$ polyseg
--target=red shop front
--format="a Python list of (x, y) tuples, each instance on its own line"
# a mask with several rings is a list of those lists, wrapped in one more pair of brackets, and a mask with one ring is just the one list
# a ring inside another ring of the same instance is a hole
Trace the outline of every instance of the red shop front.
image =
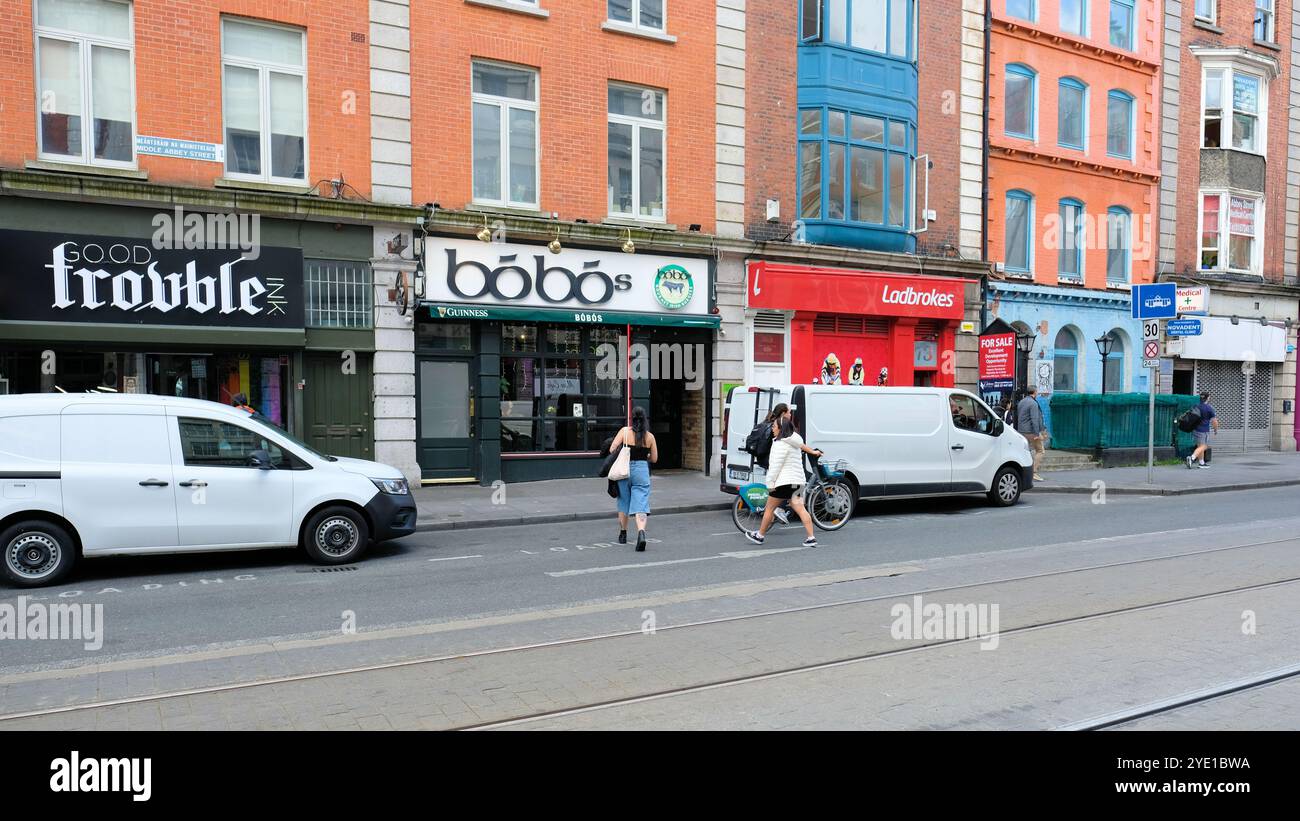
[(791, 312), (789, 377), (794, 384), (875, 384), (882, 368), (887, 368), (890, 386), (920, 385), (950, 387), (955, 385), (954, 339), (964, 313), (964, 293), (968, 280), (946, 277), (889, 274), (758, 261), (750, 261), (747, 273), (747, 307), (752, 310)]

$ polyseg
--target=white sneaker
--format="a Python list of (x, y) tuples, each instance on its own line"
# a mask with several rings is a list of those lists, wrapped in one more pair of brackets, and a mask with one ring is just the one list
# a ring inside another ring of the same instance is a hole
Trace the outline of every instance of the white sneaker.
[(1200, 469), (1209, 469), (1210, 466), (1203, 462), (1201, 462), (1196, 465)]
[(760, 545), (764, 544), (765, 537), (761, 535), (756, 531), (746, 531), (745, 534), (746, 538), (753, 543)]
[(789, 524), (789, 511), (779, 507), (774, 510), (774, 516), (783, 524)]
[(802, 546), (805, 547), (817, 547), (818, 542), (815, 536), (809, 537), (803, 541)]
[(1189, 455), (1186, 457), (1185, 462), (1188, 469), (1194, 469), (1194, 464), (1193, 457)]

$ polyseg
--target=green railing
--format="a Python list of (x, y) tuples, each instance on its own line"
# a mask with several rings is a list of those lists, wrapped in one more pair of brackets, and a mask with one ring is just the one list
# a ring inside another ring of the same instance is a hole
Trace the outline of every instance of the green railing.
[[(1061, 449), (1080, 449), (1145, 447), (1148, 439), (1148, 419), (1149, 395), (1144, 393), (1072, 394), (1054, 394), (1050, 399), (1051, 423), (1051, 447)], [(1197, 397), (1189, 395), (1157, 394), (1155, 408), (1155, 445), (1159, 447), (1174, 445), (1181, 453), (1193, 444), (1193, 435), (1177, 430), (1174, 419), (1197, 402)]]

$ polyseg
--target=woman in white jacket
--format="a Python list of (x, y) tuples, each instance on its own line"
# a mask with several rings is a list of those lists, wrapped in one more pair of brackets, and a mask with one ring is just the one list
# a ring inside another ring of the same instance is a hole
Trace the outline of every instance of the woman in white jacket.
[(811, 518), (805, 507), (800, 490), (806, 482), (801, 454), (806, 453), (820, 457), (822, 452), (806, 446), (794, 427), (792, 419), (786, 417), (773, 422), (773, 440), (766, 477), (768, 497), (760, 526), (757, 531), (746, 532), (746, 538), (757, 544), (763, 544), (766, 531), (770, 528), (775, 510), (784, 500), (788, 500), (804, 525), (807, 537), (803, 543), (804, 547), (816, 547), (817, 543)]

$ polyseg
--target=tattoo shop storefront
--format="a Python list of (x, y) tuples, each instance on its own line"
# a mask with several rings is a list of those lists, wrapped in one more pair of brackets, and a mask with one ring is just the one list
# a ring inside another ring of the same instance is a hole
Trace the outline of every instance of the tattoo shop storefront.
[(303, 294), (303, 253), (298, 248), (262, 247), (256, 260), (242, 259), (240, 249), (160, 249), (147, 238), (0, 229), (0, 393), (103, 391), (201, 398), (228, 404), (235, 393), (245, 393), (254, 407), (275, 424), (293, 430), (291, 363), (305, 345)]
[(714, 308), (712, 259), (567, 247), (555, 254), (543, 246), (431, 237), (426, 240), (423, 294), (416, 315), (416, 375), (417, 455), (424, 482), (477, 480), (485, 486), (499, 479), (512, 482), (596, 475), (601, 444), (627, 422), (632, 406), (644, 406), (659, 444), (659, 469), (707, 470), (710, 441), (709, 397), (713, 332), (720, 324)]

